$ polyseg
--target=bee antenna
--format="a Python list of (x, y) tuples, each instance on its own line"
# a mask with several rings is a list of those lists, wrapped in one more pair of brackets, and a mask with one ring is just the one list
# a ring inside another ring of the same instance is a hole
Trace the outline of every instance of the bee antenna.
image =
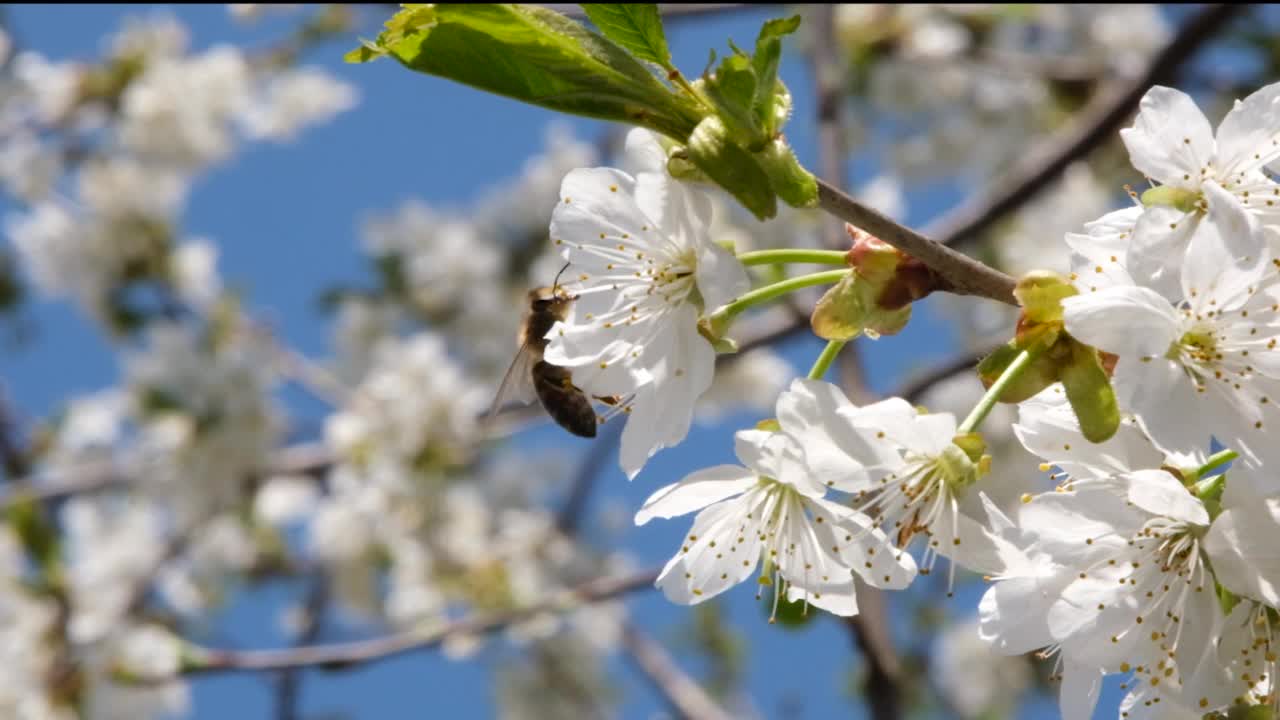
[(567, 270), (571, 263), (567, 261), (564, 266), (560, 270), (555, 277), (553, 281), (552, 290), (553, 295), (558, 293), (558, 283), (561, 276), (565, 270)]

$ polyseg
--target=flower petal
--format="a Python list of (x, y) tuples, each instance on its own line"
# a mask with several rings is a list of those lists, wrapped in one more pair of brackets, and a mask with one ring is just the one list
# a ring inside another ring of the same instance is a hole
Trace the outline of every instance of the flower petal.
[(655, 517), (668, 518), (686, 514), (741, 493), (752, 487), (759, 481), (754, 471), (735, 465), (720, 465), (694, 472), (678, 482), (659, 489), (646, 500), (635, 516), (635, 525), (643, 525)]
[(1150, 469), (1134, 471), (1124, 476), (1129, 485), (1128, 498), (1134, 505), (1154, 515), (1167, 517), (1203, 526), (1208, 525), (1209, 517), (1203, 503), (1167, 471)]
[[(894, 546), (887, 535), (865, 516), (837, 503), (820, 499), (808, 499), (806, 503), (815, 519), (814, 527), (822, 542), (822, 546), (834, 549), (838, 558), (871, 585), (883, 589), (903, 589), (911, 584), (918, 572), (915, 561), (909, 553)], [(817, 523), (817, 517), (823, 517), (823, 522)]]
[(1172, 302), (1177, 302), (1184, 298), (1180, 282), (1180, 275), (1191, 239), (1205, 220), (1199, 212), (1184, 212), (1173, 207), (1155, 206), (1145, 210), (1136, 223), (1128, 246), (1123, 255), (1128, 274), (1140, 285), (1151, 288)]
[[(759, 518), (766, 516), (772, 511), (772, 496), (757, 490), (748, 492), (738, 498), (711, 505), (699, 513), (680, 551), (659, 577), (657, 584), (671, 601), (685, 604), (695, 604), (711, 598), (746, 579), (753, 573), (761, 553)], [(748, 514), (756, 519), (747, 520)]]
[(1197, 313), (1238, 309), (1262, 282), (1271, 255), (1256, 218), (1231, 194), (1214, 182), (1205, 182), (1203, 191), (1209, 203), (1209, 213), (1192, 238), (1182, 268), (1181, 282), (1184, 295)]
[(789, 390), (779, 396), (775, 412), (783, 431), (793, 438), (802, 450), (804, 459), (803, 474), (781, 478), (788, 483), (798, 487), (813, 486), (818, 488), (833, 487), (848, 489), (868, 483), (867, 466), (888, 471), (901, 465), (901, 456), (889, 443), (879, 442), (858, 431), (841, 411), (854, 408), (838, 387), (822, 381), (801, 378), (793, 381)]
[(1212, 128), (1194, 101), (1183, 92), (1163, 86), (1155, 86), (1149, 90), (1140, 102), (1139, 112), (1132, 127), (1121, 130), (1120, 134), (1129, 152), (1132, 165), (1145, 175), (1168, 185), (1195, 189), (1214, 155), (1215, 143)]
[(1280, 498), (1270, 498), (1244, 506), (1228, 509), (1215, 519), (1204, 540), (1204, 547), (1210, 557), (1216, 577), (1225, 587), (1235, 593), (1263, 601), (1272, 606), (1280, 606), (1280, 551), (1275, 539), (1280, 536)]
[(697, 260), (696, 281), (707, 311), (714, 309), (730, 302), (750, 289), (750, 280), (742, 263), (728, 250), (709, 240), (705, 240), (697, 244)]
[(654, 132), (638, 127), (629, 131), (625, 139), (624, 151), (629, 165), (636, 173), (657, 173), (666, 174), (667, 155)]
[(1121, 356), (1162, 356), (1179, 335), (1179, 318), (1169, 301), (1150, 289), (1139, 287), (1114, 287), (1093, 293), (1068, 297), (1062, 301), (1064, 325), (1069, 333), (1082, 342)]
[(1280, 83), (1274, 83), (1256, 91), (1243, 100), (1237, 100), (1218, 126), (1216, 138), (1217, 145), (1215, 163), (1221, 177), (1230, 178), (1233, 182), (1237, 176), (1259, 169), (1280, 156)]
[(1102, 685), (1103, 671), (1099, 668), (1080, 663), (1064, 658), (1059, 700), (1060, 712), (1063, 720), (1091, 720), (1096, 706)]

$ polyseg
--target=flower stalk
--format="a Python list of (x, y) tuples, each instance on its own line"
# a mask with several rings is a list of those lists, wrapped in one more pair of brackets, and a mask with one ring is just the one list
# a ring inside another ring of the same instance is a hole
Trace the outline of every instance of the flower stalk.
[(957, 430), (958, 434), (973, 432), (984, 420), (1004, 392), (1022, 373), (1040, 353), (1035, 349), (1028, 349), (1020, 352), (1018, 356), (1008, 365), (1004, 371), (990, 387), (962, 423)]
[(808, 378), (816, 380), (822, 379), (839, 353), (847, 343), (847, 341), (839, 340), (830, 340), (815, 362), (808, 374)]
[(834, 265), (846, 265), (848, 261), (846, 252), (833, 250), (789, 249), (773, 249), (747, 252), (738, 254), (737, 258), (743, 265), (750, 266), (776, 264), (799, 263)]
[(849, 269), (840, 269), (798, 276), (760, 287), (750, 291), (717, 309), (708, 316), (707, 321), (714, 335), (718, 337), (723, 335), (728, 326), (737, 315), (751, 307), (762, 304), (786, 294), (811, 286), (836, 283), (850, 273)]

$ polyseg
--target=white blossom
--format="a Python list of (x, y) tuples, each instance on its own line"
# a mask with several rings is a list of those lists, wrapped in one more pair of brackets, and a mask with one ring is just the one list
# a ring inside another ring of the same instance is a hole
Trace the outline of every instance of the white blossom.
[[(1280, 220), (1280, 186), (1260, 172), (1265, 165), (1280, 156), (1280, 83), (1262, 88), (1235, 105), (1222, 121), (1215, 133), (1190, 96), (1168, 87), (1156, 86), (1145, 94), (1133, 127), (1120, 131), (1134, 167), (1163, 186), (1156, 190), (1174, 195), (1154, 203), (1140, 218), (1127, 254), (1127, 266), (1132, 274), (1173, 301), (1187, 296), (1179, 294), (1180, 265), (1196, 237), (1209, 230), (1208, 225), (1228, 223), (1226, 227), (1216, 228), (1216, 249), (1238, 262), (1259, 260), (1253, 246), (1262, 227)], [(1208, 260), (1200, 255), (1196, 262)]]
[(656, 583), (670, 600), (684, 604), (702, 603), (748, 578), (763, 558), (760, 585), (774, 585), (775, 601), (785, 593), (788, 600), (801, 600), (842, 616), (857, 614), (852, 572), (874, 586), (897, 589), (909, 584), (917, 572), (913, 559), (905, 553), (880, 551), (887, 540), (863, 518), (843, 506), (824, 498), (825, 488), (810, 482), (791, 482), (786, 467), (796, 462), (796, 440), (778, 432), (747, 430), (736, 433), (735, 452), (744, 466), (723, 465), (701, 470), (651, 494), (635, 517), (639, 526), (656, 517), (668, 518), (699, 510), (683, 547), (666, 565)]
[(945, 556), (966, 567), (983, 572), (1000, 572), (1023, 561), (1020, 552), (988, 529), (979, 493), (968, 493), (981, 471), (954, 441), (957, 427), (954, 417), (947, 413), (922, 414), (901, 398), (893, 398), (861, 407), (854, 406), (836, 386), (821, 381), (797, 379), (779, 399), (777, 416), (784, 432), (797, 439), (804, 462), (789, 469), (815, 483), (853, 494), (853, 507), (876, 526), (887, 531), (873, 536), (881, 554), (902, 555), (916, 535), (927, 538), (923, 571), (930, 571), (937, 555)]
[(267, 480), (257, 492), (254, 501), (254, 514), (257, 519), (270, 525), (285, 525), (307, 516), (316, 508), (319, 493), (314, 480), (299, 476), (276, 476)]
[(649, 170), (633, 176), (610, 168), (579, 169), (565, 177), (550, 232), (570, 264), (566, 292), (576, 298), (565, 321), (551, 328), (545, 360), (572, 369), (574, 382), (593, 396), (623, 396), (628, 417), (620, 454), (621, 466), (633, 478), (658, 449), (679, 443), (687, 434), (696, 401), (711, 384), (716, 352), (698, 330), (699, 316), (745, 291), (749, 283), (741, 264), (706, 235), (711, 209), (705, 195), (674, 180), (664, 173), (664, 152), (650, 133), (636, 129), (627, 137), (630, 151), (645, 158)]
[[(1120, 402), (1134, 412), (1157, 445), (1170, 452), (1206, 449), (1211, 435), (1231, 448), (1255, 454), (1263, 449), (1280, 367), (1274, 347), (1280, 334), (1280, 318), (1275, 311), (1276, 276), (1266, 247), (1255, 233), (1256, 221), (1238, 205), (1222, 202), (1211, 204), (1209, 216), (1191, 240), (1180, 268), (1180, 301), (1176, 304), (1146, 285), (1112, 285), (1064, 299), (1062, 303), (1065, 328), (1077, 339), (1118, 356), (1113, 382)], [(1210, 197), (1226, 195), (1216, 184), (1207, 183), (1204, 192)], [(1146, 279), (1130, 264), (1128, 273)]]
[(284, 71), (267, 79), (264, 86), (240, 116), (248, 137), (254, 139), (291, 140), (305, 127), (327, 121), (334, 116), (355, 106), (359, 96), (353, 87), (316, 68), (299, 68)]
[[(1102, 673), (1132, 673), (1131, 693), (1122, 709), (1132, 717), (1164, 717), (1171, 703), (1205, 711), (1219, 709), (1221, 681), (1209, 656), (1223, 619), (1217, 605), (1215, 572), (1233, 558), (1221, 546), (1231, 545), (1232, 529), (1220, 528), (1198, 496), (1165, 467), (1193, 469), (1204, 460), (1203, 454), (1166, 458), (1142, 433), (1137, 423), (1123, 422), (1115, 437), (1100, 445), (1085, 442), (1058, 386), (1054, 386), (1022, 406), (1017, 432), (1029, 449), (1063, 472), (1058, 490), (1026, 497), (1018, 510), (1016, 528), (1004, 527), (1006, 536), (1025, 547), (1032, 564), (998, 577), (981, 602), (982, 635), (1004, 654), (1017, 654), (1043, 647), (1060, 654), (1062, 711), (1065, 718), (1091, 718)], [(1236, 555), (1235, 560), (1242, 571), (1255, 558)]]
[(250, 98), (252, 73), (241, 53), (234, 48), (223, 46), (211, 49), (197, 56), (164, 59), (149, 64), (141, 76), (129, 85), (121, 100), (120, 136), (127, 148), (144, 158), (185, 167), (196, 166), (223, 158), (232, 150), (234, 141), (229, 122), (243, 111)]

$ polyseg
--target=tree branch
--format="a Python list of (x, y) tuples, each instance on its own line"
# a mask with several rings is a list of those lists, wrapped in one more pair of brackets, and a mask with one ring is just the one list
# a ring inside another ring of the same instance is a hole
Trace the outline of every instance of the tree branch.
[[(319, 639), (324, 619), (331, 597), (328, 573), (322, 568), (318, 568), (315, 573), (306, 597), (300, 631), (297, 636), (294, 648), (303, 648), (314, 645)], [(279, 720), (298, 720), (297, 703), (299, 697), (301, 678), (301, 668), (291, 667), (283, 670), (278, 677), (276, 689), (276, 715)]]
[(1126, 83), (1117, 83), (1096, 94), (1094, 98), (1052, 141), (1033, 148), (1018, 165), (998, 179), (987, 192), (950, 212), (929, 227), (928, 234), (940, 238), (943, 244), (952, 245), (972, 241), (1002, 218), (1020, 208), (1058, 177), (1068, 165), (1086, 156), (1113, 136), (1128, 119), (1150, 87), (1174, 76), (1182, 64), (1188, 60), (1229, 20), (1247, 6), (1222, 4), (1207, 6), (1189, 19), (1169, 44), (1151, 59), (1144, 71)]
[(624, 625), (622, 640), (623, 646), (632, 662), (637, 666), (659, 693), (664, 697), (677, 716), (686, 720), (729, 720), (730, 716), (695, 682), (682, 671), (662, 646), (628, 620)]
[(949, 283), (951, 292), (984, 297), (1011, 305), (1018, 305), (1013, 295), (1014, 278), (929, 238), (893, 220), (856, 200), (824, 180), (818, 179), (818, 205), (827, 212), (863, 230), (919, 260)]
[[(246, 651), (224, 650), (190, 647), (188, 661), (181, 672), (186, 676), (230, 672), (280, 671), (285, 669), (314, 667), (332, 670), (339, 670), (387, 659), (411, 652), (433, 649), (452, 636), (490, 634), (545, 613), (563, 613), (581, 606), (652, 588), (660, 572), (657, 567), (626, 575), (594, 580), (560, 592), (542, 602), (504, 612), (477, 614), (440, 625), (415, 629), (362, 641), (274, 650)], [(137, 682), (147, 684), (168, 682), (169, 677), (141, 677)]]

